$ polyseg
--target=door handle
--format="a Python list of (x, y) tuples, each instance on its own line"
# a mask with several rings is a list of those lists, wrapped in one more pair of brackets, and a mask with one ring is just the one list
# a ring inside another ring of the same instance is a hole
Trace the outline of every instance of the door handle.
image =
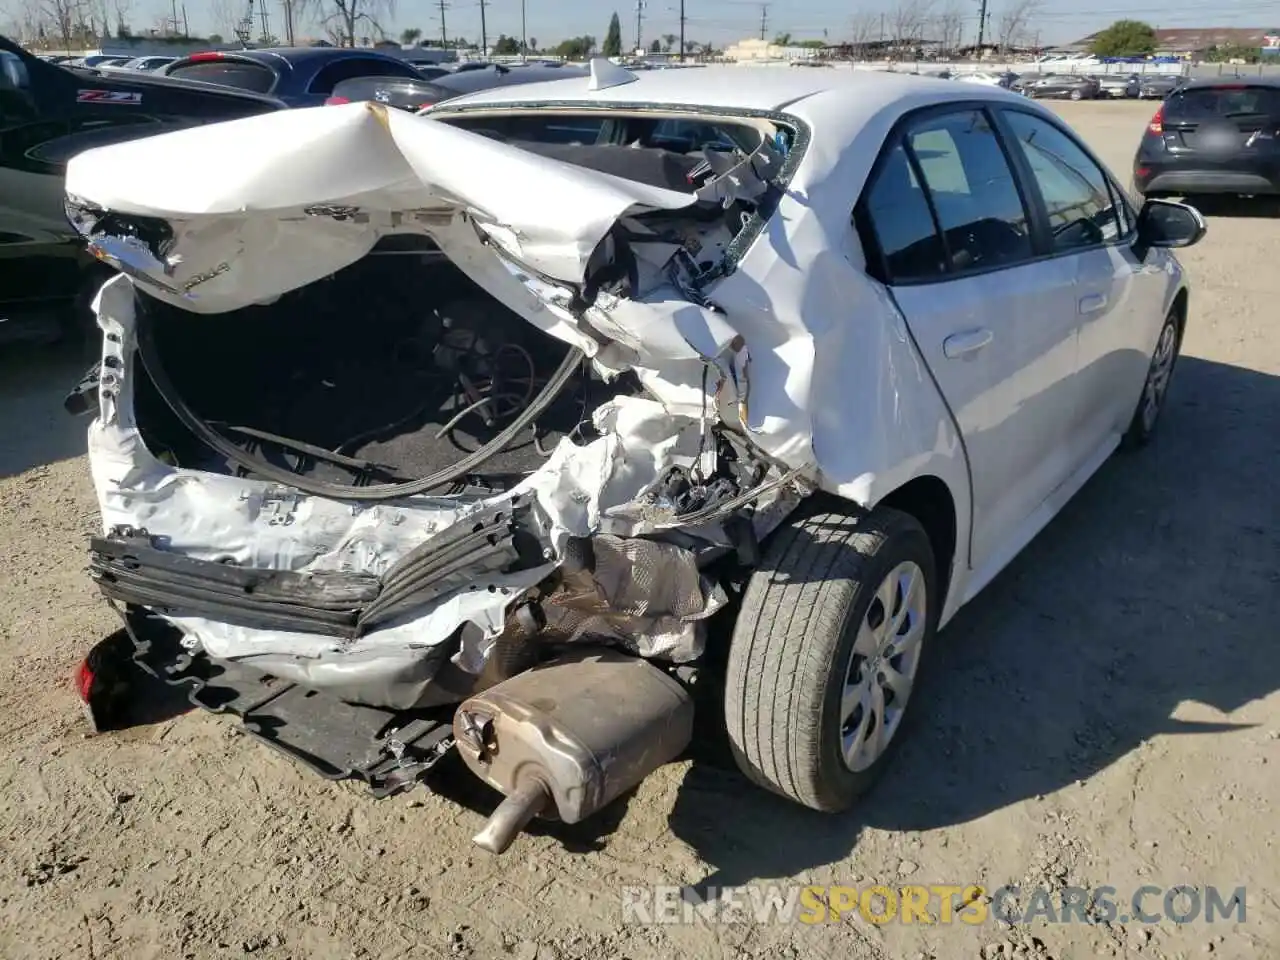
[(943, 351), (945, 356), (950, 359), (956, 359), (970, 355), (980, 350), (989, 344), (993, 339), (993, 332), (985, 327), (950, 335), (943, 342)]
[(1078, 304), (1079, 314), (1084, 315), (1098, 312), (1106, 307), (1109, 298), (1102, 294), (1092, 294), (1081, 298)]

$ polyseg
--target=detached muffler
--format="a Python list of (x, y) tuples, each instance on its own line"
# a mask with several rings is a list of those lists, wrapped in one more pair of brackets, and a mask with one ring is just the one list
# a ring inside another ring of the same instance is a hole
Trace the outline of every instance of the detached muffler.
[(593, 814), (662, 765), (676, 758), (691, 741), (694, 709), (691, 697), (677, 681), (642, 659), (601, 648), (589, 648), (561, 657), (504, 681), (462, 702), (455, 715), (454, 732), (458, 751), (473, 773), (507, 796), (473, 841), (492, 853), (502, 853), (536, 815), (573, 824)]

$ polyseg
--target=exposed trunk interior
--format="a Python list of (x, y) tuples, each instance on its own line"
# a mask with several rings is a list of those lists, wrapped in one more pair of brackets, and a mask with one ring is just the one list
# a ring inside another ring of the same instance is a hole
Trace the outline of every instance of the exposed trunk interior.
[[(197, 315), (144, 297), (142, 321), (154, 343), (144, 360), (161, 363), (168, 379), (191, 411), (250, 455), (307, 477), (339, 484), (383, 484), (427, 476), (454, 464), (495, 436), (522, 412), (570, 350), (502, 306), (422, 241), (390, 243), (331, 277), (281, 297), (276, 303), (215, 315)], [(583, 366), (529, 431), (487, 461), (472, 482), (480, 488), (501, 489), (539, 466), (561, 438), (574, 431), (590, 436), (590, 414), (609, 397), (637, 389), (629, 377), (606, 385)], [(136, 391), (138, 421), (148, 448), (181, 466), (220, 472), (243, 471), (205, 446), (176, 418), (150, 377), (141, 377)]]

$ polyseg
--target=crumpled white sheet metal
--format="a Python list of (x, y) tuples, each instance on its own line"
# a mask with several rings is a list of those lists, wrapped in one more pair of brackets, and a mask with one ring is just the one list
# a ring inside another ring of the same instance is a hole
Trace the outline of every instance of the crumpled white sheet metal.
[(198, 312), (219, 312), (259, 301), (324, 277), (368, 252), (380, 237), (421, 216), (465, 210), (501, 249), (526, 266), (556, 280), (581, 283), (591, 253), (620, 216), (637, 209), (680, 209), (696, 203), (696, 195), (652, 187), (536, 155), (466, 130), (373, 103), (291, 110), (183, 130), (85, 151), (67, 163), (67, 196), (116, 212), (162, 219), (178, 226), (177, 250), (200, 247), (201, 257), (162, 265), (169, 285), (178, 289), (248, 251), (263, 260), (258, 269), (229, 270), (200, 283), (200, 298), (186, 306)]
[[(814, 463), (812, 416), (832, 396), (811, 384), (821, 327), (848, 325), (849, 305), (826, 296), (803, 318), (770, 301), (767, 270), (741, 270), (708, 290), (722, 309), (689, 302), (674, 285), (652, 284), (632, 301), (603, 294), (590, 309), (575, 314), (570, 287), (582, 283), (589, 259), (616, 221), (643, 210), (679, 211), (697, 199), (549, 160), (432, 119), (360, 104), (292, 111), (202, 127), (84, 152), (69, 163), (67, 179), (69, 210), (90, 222), (98, 210), (163, 219), (173, 231), (172, 241), (156, 249), (124, 236), (108, 237), (148, 291), (193, 312), (217, 313), (268, 301), (354, 263), (390, 232), (427, 234), (465, 275), (539, 329), (583, 350), (604, 374), (632, 370), (655, 400), (621, 399), (597, 412), (604, 437), (583, 447), (564, 440), (546, 464), (523, 483), (553, 519), (559, 547), (570, 534), (627, 534), (626, 506), (669, 465), (691, 466), (703, 448), (709, 418), (742, 425), (762, 448), (792, 468)], [(134, 361), (132, 288), (122, 277), (104, 287), (98, 302), (100, 325), (119, 339), (103, 344), (120, 384), (102, 393), (102, 418), (90, 430), (91, 461), (105, 525), (145, 526), (190, 556), (285, 569), (351, 569), (377, 573), (461, 514), (457, 502), (423, 497), (365, 507), (296, 494), (283, 524), (271, 485), (168, 467), (149, 455), (138, 438), (128, 387)], [(447, 598), (428, 611), (350, 643), (308, 635), (243, 629), (196, 618), (181, 623), (214, 657), (254, 657), (259, 668), (313, 685), (346, 682), (354, 672), (408, 662), (470, 620), (490, 639), (502, 630), (505, 605), (545, 574), (545, 568), (512, 577), (498, 593)], [(684, 621), (668, 630), (654, 622), (651, 649), (694, 649)], [(796, 262), (777, 290), (794, 292), (803, 278)], [(661, 276), (659, 245), (650, 244), (649, 275)]]
[[(107, 398), (116, 397), (89, 429), (90, 464), (105, 529), (120, 525), (146, 528), (150, 534), (166, 538), (167, 548), (194, 558), (297, 571), (339, 570), (382, 574), (409, 551), (475, 509), (530, 492), (549, 517), (557, 558), (541, 568), (493, 578), (496, 591), (464, 592), (445, 598), (418, 614), (353, 641), (287, 631), (251, 629), (202, 618), (175, 618), (175, 622), (214, 658), (245, 661), (273, 674), (318, 686), (350, 682), (364, 667), (382, 674), (422, 658), (427, 649), (447, 639), (465, 622), (474, 622), (490, 638), (502, 631), (506, 606), (553, 569), (568, 538), (596, 532), (605, 508), (634, 500), (671, 465), (693, 465), (699, 450), (699, 422), (671, 416), (658, 401), (621, 396), (596, 411), (595, 423), (604, 436), (584, 446), (562, 439), (546, 463), (511, 492), (466, 507), (448, 498), (415, 497), (363, 506), (287, 491), (269, 483), (173, 467), (154, 458), (143, 445), (134, 418), (131, 385), (137, 366), (134, 299), (130, 280), (119, 275), (103, 286), (94, 305), (104, 337), (104, 370), (112, 371)], [(281, 493), (289, 503), (279, 508)]]

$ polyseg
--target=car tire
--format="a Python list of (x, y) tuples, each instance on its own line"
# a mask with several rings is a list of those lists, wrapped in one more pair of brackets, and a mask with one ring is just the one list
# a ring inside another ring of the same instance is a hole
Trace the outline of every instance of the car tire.
[(1069, 94), (1069, 98), (1074, 101), (1078, 101), (1082, 99), (1082, 92), (1077, 89), (1072, 89)]
[[(724, 706), (729, 743), (739, 769), (756, 784), (812, 809), (831, 813), (848, 809), (873, 785), (901, 741), (914, 687), (936, 630), (940, 601), (934, 554), (926, 532), (914, 517), (893, 509), (879, 508), (858, 517), (839, 512), (807, 512), (776, 532), (745, 591), (728, 654)], [(877, 739), (887, 729), (887, 743)], [(901, 699), (893, 690), (906, 688)]]
[(1129, 426), (1122, 439), (1122, 445), (1128, 449), (1137, 449), (1147, 445), (1153, 436), (1166, 401), (1169, 387), (1179, 355), (1183, 329), (1182, 318), (1174, 311), (1170, 311), (1161, 329), (1149, 366), (1143, 389)]

